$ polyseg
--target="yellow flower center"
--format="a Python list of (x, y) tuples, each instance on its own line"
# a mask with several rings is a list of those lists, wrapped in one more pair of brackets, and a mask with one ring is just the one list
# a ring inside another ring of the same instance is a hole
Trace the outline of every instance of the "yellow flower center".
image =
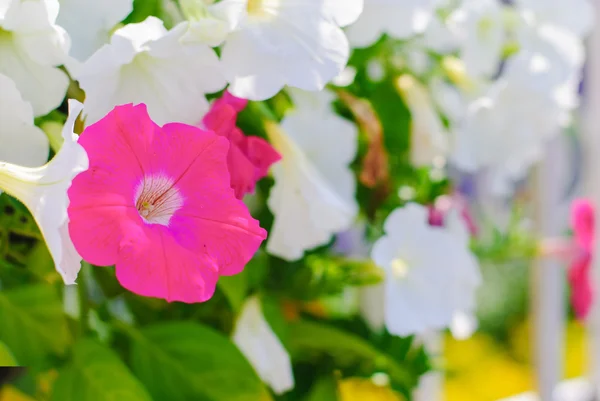
[(408, 275), (409, 271), (409, 266), (403, 259), (397, 258), (393, 260), (392, 259), (391, 266), (392, 273), (395, 279), (402, 279), (406, 277)]

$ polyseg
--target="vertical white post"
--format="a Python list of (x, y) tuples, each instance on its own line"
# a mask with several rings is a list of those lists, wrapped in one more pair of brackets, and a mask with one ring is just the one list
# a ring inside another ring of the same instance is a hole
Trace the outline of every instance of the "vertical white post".
[[(585, 194), (594, 202), (597, 212), (600, 212), (600, 25), (600, 1), (596, 0), (596, 28), (589, 39), (588, 44), (588, 57), (585, 81), (585, 101), (583, 111), (583, 135), (583, 142), (585, 166)], [(589, 340), (591, 360), (590, 373), (590, 380), (596, 387), (596, 397), (600, 400), (600, 235), (596, 234), (594, 269), (596, 294), (596, 300), (589, 321)], [(600, 226), (600, 218), (596, 219), (596, 224)]]
[[(564, 312), (565, 300), (564, 296), (565, 274), (564, 266), (558, 261), (551, 259), (541, 259), (532, 266), (531, 289), (531, 301), (533, 324), (533, 348), (536, 374), (537, 390), (540, 401), (554, 401), (553, 394), (556, 387), (562, 378), (563, 366)], [(537, 168), (535, 177), (536, 185), (534, 190), (536, 195), (535, 210), (535, 217), (538, 235), (543, 238), (553, 238), (561, 236), (565, 218), (561, 209), (560, 198), (563, 186), (560, 162), (562, 138), (558, 135), (547, 147), (546, 157)]]

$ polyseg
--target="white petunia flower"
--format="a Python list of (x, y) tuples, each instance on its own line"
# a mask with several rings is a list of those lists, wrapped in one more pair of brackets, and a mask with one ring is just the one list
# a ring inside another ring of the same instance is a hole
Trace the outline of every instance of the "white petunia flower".
[(449, 134), (444, 126), (426, 87), (410, 75), (403, 75), (397, 79), (396, 85), (407, 106), (411, 113), (411, 162), (417, 166), (431, 165), (435, 160), (444, 160), (449, 151)]
[(450, 326), (456, 314), (460, 312), (471, 313), (475, 307), (475, 291), (481, 280), (479, 268), (476, 259), (466, 245), (461, 235), (457, 235), (448, 227), (433, 227), (428, 224), (428, 209), (415, 203), (392, 211), (384, 225), (385, 235), (375, 243), (371, 255), (374, 262), (385, 271), (385, 279), (383, 284), (369, 288), (363, 295), (361, 310), (365, 318), (375, 330), (381, 327), (382, 322), (390, 333), (400, 336), (425, 333), (430, 330), (439, 330)]
[(547, 24), (554, 25), (564, 28), (576, 35), (580, 37), (584, 37), (588, 35), (593, 28), (594, 20), (594, 6), (592, 2), (588, 0), (515, 0), (515, 5), (520, 12), (531, 14), (538, 24), (543, 25)]
[(127, 17), (133, 9), (133, 0), (59, 0), (60, 4), (60, 9), (57, 20), (57, 23), (64, 28), (69, 33), (72, 43), (70, 51), (70, 55), (79, 61), (84, 61), (88, 58), (98, 49), (109, 41), (111, 31), (116, 25)]
[(432, 19), (438, 0), (365, 0), (364, 11), (356, 22), (347, 28), (346, 33), (351, 44), (356, 47), (367, 47), (375, 43), (384, 33), (395, 39), (405, 39), (424, 32)]
[(448, 26), (458, 39), (461, 59), (463, 60), (468, 74), (474, 77), (491, 77), (496, 73), (499, 67), (502, 55), (502, 51), (506, 38), (503, 16), (503, 8), (497, 0), (465, 0), (462, 5), (448, 17)]
[[(216, 3), (212, 0), (180, 0), (180, 6), (186, 19), (178, 25), (184, 25), (187, 29), (181, 40), (185, 43), (201, 43), (212, 47), (221, 45), (232, 29), (232, 22), (228, 22), (227, 8), (220, 3)], [(237, 19), (234, 15), (230, 17), (234, 20)]]
[(149, 17), (139, 24), (130, 24), (116, 31), (109, 44), (105, 45), (87, 60), (79, 69), (76, 77), (86, 94), (85, 109), (87, 116), (86, 123), (91, 124), (102, 118), (117, 105), (132, 103), (143, 103), (147, 105), (149, 114), (156, 123), (179, 122), (191, 124), (197, 124), (208, 109), (208, 103), (204, 94), (218, 91), (224, 87), (225, 83), (220, 71), (218, 58), (212, 49), (203, 44), (183, 45), (180, 40), (187, 28), (182, 25), (168, 32), (164, 27), (162, 21), (154, 17)]
[(3, 0), (0, 5), (0, 73), (5, 75), (12, 79), (25, 100), (31, 103), (35, 117), (44, 115), (59, 106), (63, 101), (69, 82), (67, 75), (56, 67), (63, 64), (67, 60), (70, 43), (67, 33), (61, 28), (55, 24), (59, 7), (58, 0)]
[(68, 220), (67, 209), (69, 201), (67, 191), (76, 175), (88, 168), (88, 160), (86, 152), (77, 142), (77, 136), (73, 132), (75, 121), (83, 106), (75, 100), (69, 100), (69, 116), (63, 130), (64, 142), (59, 151), (51, 161), (42, 167), (31, 168), (0, 162), (0, 188), (19, 200), (30, 210), (42, 234), (55, 263), (57, 271), (61, 274), (66, 284), (73, 284), (80, 269), (81, 258), (76, 251), (68, 234)]
[(559, 101), (557, 93), (558, 87), (554, 76), (543, 59), (527, 53), (522, 53), (508, 61), (504, 75), (491, 86), (484, 96), (474, 101), (469, 107), (463, 122), (456, 129), (456, 140), (452, 158), (455, 164), (463, 170), (473, 172), (484, 167), (497, 167), (506, 172), (507, 176), (517, 179), (523, 177), (530, 165), (541, 157), (544, 144), (567, 119), (565, 110)]
[(350, 24), (357, 19), (362, 9), (362, 0), (300, 0), (292, 1), (270, 0), (224, 0), (218, 3), (219, 15), (224, 15), (233, 30), (227, 37), (222, 49), (221, 60), (225, 76), (230, 84), (229, 90), (234, 96), (255, 100), (262, 100), (272, 97), (286, 85), (309, 91), (319, 91), (345, 68), (350, 50), (345, 34), (340, 27)]
[(29, 103), (23, 100), (14, 82), (5, 75), (0, 74), (0, 142), (2, 146), (0, 150), (0, 160), (29, 167), (35, 167), (43, 165), (48, 159), (49, 151), (49, 142), (44, 132), (34, 125), (34, 119), (32, 107)]
[[(272, 171), (275, 182), (268, 200), (268, 205), (275, 218), (273, 227), (270, 233), (267, 248), (270, 253), (291, 261), (301, 258), (305, 251), (327, 243), (335, 233), (348, 229), (352, 224), (358, 212), (358, 206), (355, 199), (355, 177), (349, 166), (355, 156), (357, 149), (357, 129), (355, 125), (336, 115), (332, 110), (317, 112), (311, 106), (298, 109), (283, 119), (281, 126), (271, 123), (267, 125), (267, 131), (272, 144), (282, 156), (282, 160), (272, 167)], [(312, 105), (320, 103), (316, 100)]]
[(294, 388), (294, 380), (290, 356), (264, 317), (259, 299), (255, 296), (246, 301), (237, 320), (233, 334), (233, 341), (252, 365), (260, 378), (271, 387), (276, 394), (282, 394)]

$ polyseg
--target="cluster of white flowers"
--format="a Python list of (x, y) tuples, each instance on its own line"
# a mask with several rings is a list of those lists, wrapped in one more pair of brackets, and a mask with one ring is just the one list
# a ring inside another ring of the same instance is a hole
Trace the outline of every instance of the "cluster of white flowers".
[[(160, 124), (174, 121), (197, 125), (210, 107), (205, 95), (225, 90), (240, 98), (265, 101), (285, 89), (294, 105), (280, 123), (266, 122), (269, 140), (283, 157), (271, 171), (275, 182), (267, 203), (275, 218), (267, 246), (268, 252), (288, 261), (299, 260), (307, 251), (331, 242), (333, 236), (352, 227), (360, 211), (356, 198), (356, 178), (350, 167), (357, 154), (358, 127), (336, 113), (332, 105), (336, 96), (324, 87), (345, 71), (352, 49), (372, 46), (384, 36), (401, 42), (406, 67), (394, 82), (412, 116), (412, 162), (416, 165), (453, 165), (469, 173), (489, 168), (497, 173), (499, 188), (506, 190), (508, 181), (522, 177), (541, 154), (545, 141), (568, 123), (570, 113), (577, 105), (579, 79), (584, 61), (583, 39), (592, 27), (589, 0), (516, 0), (510, 6), (497, 0), (180, 0), (172, 13), (175, 25), (168, 30), (161, 19), (151, 16), (141, 22), (118, 26), (132, 10), (133, 0), (0, 0), (0, 187), (23, 201), (38, 222), (59, 270), (67, 283), (74, 283), (80, 261), (66, 232), (66, 191), (73, 176), (88, 167), (84, 151), (76, 143), (73, 128), (82, 106), (74, 102), (63, 132), (64, 142), (56, 157), (47, 165), (50, 147), (45, 133), (34, 125), (34, 118), (43, 116), (62, 105), (71, 79), (86, 93), (82, 111), (87, 125), (98, 121), (118, 104), (145, 103), (153, 120)], [(385, 235), (375, 243), (370, 258), (384, 271), (385, 283), (364, 290), (363, 316), (375, 328), (385, 327), (395, 335), (410, 335), (451, 326), (458, 317), (470, 316), (475, 308), (474, 293), (480, 281), (478, 265), (468, 247), (468, 236), (456, 212), (448, 215), (446, 227), (430, 227), (424, 207), (413, 204), (393, 211), (385, 223)], [(242, 312), (233, 338), (261, 375), (278, 393), (293, 387), (289, 357), (263, 317), (258, 299), (251, 299)], [(433, 55), (439, 56), (442, 67), (432, 72)], [(381, 77), (383, 67), (373, 63), (372, 75)]]

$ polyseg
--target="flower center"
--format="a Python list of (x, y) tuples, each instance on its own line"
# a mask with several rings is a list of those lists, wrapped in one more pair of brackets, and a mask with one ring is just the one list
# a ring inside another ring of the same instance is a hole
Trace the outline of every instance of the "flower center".
[(247, 7), (247, 12), (250, 17), (258, 18), (263, 19), (267, 19), (273, 17), (275, 9), (278, 7), (280, 0), (248, 0)]
[(174, 213), (180, 209), (183, 204), (183, 197), (175, 186), (173, 180), (169, 177), (161, 173), (157, 174), (145, 176), (138, 185), (135, 192), (135, 201), (136, 207), (140, 215), (145, 222), (151, 224), (158, 224), (168, 226), (170, 220)]
[(408, 275), (409, 271), (409, 266), (403, 259), (397, 258), (391, 261), (391, 269), (393, 277), (397, 279), (402, 279), (406, 277)]

